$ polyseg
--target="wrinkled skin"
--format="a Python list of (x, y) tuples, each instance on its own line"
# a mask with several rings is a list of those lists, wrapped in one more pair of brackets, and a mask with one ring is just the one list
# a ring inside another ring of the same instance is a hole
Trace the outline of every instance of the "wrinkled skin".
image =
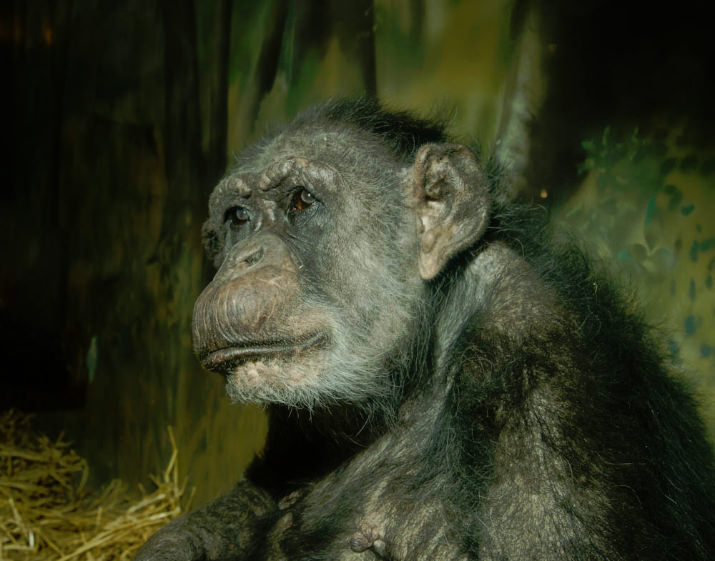
[(451, 143), (436, 125), (383, 111), (371, 102), (329, 104), (311, 111), (268, 140), (246, 150), (212, 194), (204, 232), (207, 251), (219, 271), (195, 303), (194, 347), (205, 368), (225, 375), (229, 397), (266, 404), (271, 420), (266, 448), (230, 494), (165, 526), (142, 547), (136, 560), (345, 560), (712, 559), (715, 499), (712, 455), (691, 400), (668, 375), (645, 329), (578, 251), (552, 249), (533, 213), (502, 203), (494, 176), (468, 147)]

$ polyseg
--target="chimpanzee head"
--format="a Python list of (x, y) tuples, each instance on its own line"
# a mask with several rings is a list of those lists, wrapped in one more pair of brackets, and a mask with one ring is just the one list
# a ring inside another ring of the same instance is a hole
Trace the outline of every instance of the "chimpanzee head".
[(489, 208), (486, 180), (474, 153), (463, 146), (446, 143), (442, 127), (401, 114), (385, 112), (373, 101), (331, 103), (310, 110), (274, 136), (245, 150), (211, 195), (204, 235), (206, 248), (218, 271), (196, 302), (193, 321), (194, 347), (205, 368), (226, 374), (229, 395), (237, 401), (274, 402), (309, 408), (334, 402), (359, 402), (393, 393), (415, 356), (415, 346), (429, 346), (432, 301), (427, 282), (438, 276), (448, 261), (473, 244), (486, 227)]

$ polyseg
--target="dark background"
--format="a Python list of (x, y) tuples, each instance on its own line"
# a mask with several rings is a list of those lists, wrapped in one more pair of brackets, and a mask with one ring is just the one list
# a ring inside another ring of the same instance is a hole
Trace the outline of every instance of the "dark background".
[(97, 484), (118, 476), (135, 483), (160, 470), (171, 453), (166, 426), (175, 426), (182, 470), (198, 488), (199, 503), (231, 485), (262, 442), (266, 424), (260, 409), (226, 404), (220, 378), (202, 372), (191, 352), (190, 323), (193, 301), (212, 274), (200, 249), (200, 231), (210, 190), (242, 145), (314, 102), (334, 96), (377, 95), (394, 106), (452, 118), (454, 132), (469, 142), (475, 139), (513, 164), (515, 191), (550, 208), (556, 221), (579, 233), (638, 293), (678, 368), (698, 392), (712, 434), (715, 430), (715, 301), (712, 285), (715, 251), (714, 54), (710, 16), (695, 1), (660, 7), (644, 2), (465, 0), (264, 0), (126, 0), (16, 0), (0, 6), (0, 54), (4, 75), (4, 130), (7, 141), (0, 193), (0, 357), (0, 409), (14, 407), (36, 412), (39, 427), (51, 433), (64, 429), (88, 461)]

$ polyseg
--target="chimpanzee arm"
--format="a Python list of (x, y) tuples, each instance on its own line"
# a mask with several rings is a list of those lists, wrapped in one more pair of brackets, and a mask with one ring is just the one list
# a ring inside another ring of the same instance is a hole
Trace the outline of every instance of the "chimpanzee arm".
[(246, 481), (241, 481), (231, 491), (204, 507), (191, 512), (173, 521), (150, 537), (137, 554), (134, 561), (176, 561), (213, 560), (237, 557), (247, 554), (255, 547), (258, 538), (262, 538), (275, 521), (277, 509), (274, 502), (265, 491)]

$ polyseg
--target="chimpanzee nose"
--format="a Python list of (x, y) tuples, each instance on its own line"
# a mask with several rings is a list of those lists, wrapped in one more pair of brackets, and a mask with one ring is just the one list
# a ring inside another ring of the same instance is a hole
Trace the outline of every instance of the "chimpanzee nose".
[(275, 325), (270, 322), (278, 322), (284, 309), (290, 309), (295, 306), (298, 292), (298, 270), (291, 257), (290, 251), (279, 236), (271, 232), (261, 232), (255, 236), (237, 243), (229, 249), (224, 261), (215, 276), (196, 301), (193, 319), (195, 349), (200, 356), (218, 349), (233, 345), (262, 333), (265, 326)]
[(218, 280), (226, 280), (240, 277), (260, 267), (264, 260), (267, 250), (263, 243), (253, 243), (249, 242), (248, 244), (239, 243), (229, 250), (229, 252), (214, 278)]
[(243, 277), (249, 274), (257, 274), (265, 269), (295, 269), (287, 249), (281, 239), (273, 233), (265, 232), (236, 244), (228, 250), (228, 254), (215, 276), (213, 281), (222, 282)]

